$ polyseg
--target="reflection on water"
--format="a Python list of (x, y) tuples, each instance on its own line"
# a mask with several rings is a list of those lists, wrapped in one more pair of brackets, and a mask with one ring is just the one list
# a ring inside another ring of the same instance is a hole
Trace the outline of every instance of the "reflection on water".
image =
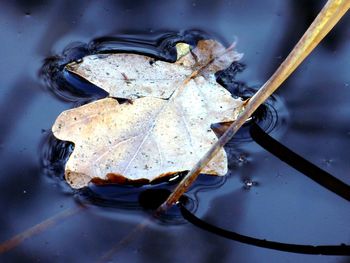
[[(5, 240), (67, 209), (86, 205), (84, 211), (55, 225), (0, 256), (1, 262), (77, 262), (95, 262), (119, 243), (119, 249), (112, 254), (112, 261), (149, 262), (178, 262), (185, 258), (191, 262), (288, 262), (346, 262), (347, 258), (298, 255), (257, 248), (226, 240), (200, 230), (189, 224), (178, 225), (151, 223), (148, 228), (136, 233), (128, 242), (120, 243), (151, 213), (139, 209), (126, 209), (108, 204), (116, 190), (91, 188), (94, 198), (71, 191), (62, 180), (63, 172), (62, 164), (68, 153), (66, 145), (57, 145), (48, 131), (60, 112), (106, 95), (102, 93), (91, 99), (96, 92), (92, 86), (81, 86), (81, 80), (62, 74), (62, 66), (69, 61), (78, 59), (88, 52), (112, 50), (137, 51), (170, 60), (174, 58), (170, 44), (178, 37), (184, 37), (189, 32), (198, 32), (197, 36), (203, 36), (203, 30), (228, 45), (238, 37), (238, 50), (244, 53), (243, 65), (234, 65), (228, 77), (218, 76), (233, 94), (244, 95), (252, 87), (259, 87), (276, 68), (299, 38), (324, 1), (316, 0), (305, 2), (297, 1), (175, 1), (154, 3), (127, 1), (88, 2), (84, 1), (17, 1), (4, 3), (0, 11), (0, 27), (2, 55), (0, 86), (0, 168), (0, 207), (2, 208), (0, 242)], [(291, 243), (333, 244), (350, 242), (348, 229), (349, 209), (348, 202), (327, 191), (265, 151), (250, 139), (246, 128), (227, 146), (230, 172), (225, 178), (201, 177), (188, 196), (196, 215), (222, 227), (248, 235)], [(348, 184), (350, 137), (349, 110), (350, 84), (349, 16), (347, 16), (280, 89), (277, 96), (263, 109), (259, 124), (281, 142), (307, 159)], [(127, 200), (138, 207), (140, 192)], [(247, 182), (257, 182), (248, 191), (244, 187)], [(153, 201), (154, 196), (147, 191), (146, 197)], [(50, 67), (39, 73), (43, 64)], [(78, 92), (72, 87), (84, 87)], [(202, 30), (186, 31), (193, 28)], [(40, 169), (43, 161), (45, 169)]]

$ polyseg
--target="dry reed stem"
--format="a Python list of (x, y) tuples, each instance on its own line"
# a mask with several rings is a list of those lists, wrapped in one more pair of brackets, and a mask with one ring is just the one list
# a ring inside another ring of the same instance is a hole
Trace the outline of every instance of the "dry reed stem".
[(179, 199), (187, 190), (197, 178), (201, 171), (216, 154), (235, 134), (246, 121), (255, 111), (290, 75), (312, 51), (336, 24), (347, 11), (350, 7), (350, 0), (328, 0), (328, 1), (308, 29), (284, 61), (270, 78), (258, 91), (253, 97), (246, 101), (244, 109), (238, 117), (219, 139), (200, 160), (179, 184), (164, 203), (158, 208), (158, 213), (166, 210), (178, 202)]

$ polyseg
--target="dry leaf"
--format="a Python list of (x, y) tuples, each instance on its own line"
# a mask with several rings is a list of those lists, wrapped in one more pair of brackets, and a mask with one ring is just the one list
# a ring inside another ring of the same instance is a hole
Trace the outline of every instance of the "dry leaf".
[(181, 54), (181, 58), (174, 63), (170, 63), (153, 59), (144, 55), (132, 54), (100, 54), (88, 56), (81, 61), (71, 63), (65, 67), (69, 70), (108, 92), (111, 97), (127, 99), (134, 99), (140, 97), (150, 96), (164, 99), (168, 99), (178, 87), (182, 86), (183, 82), (195, 71), (203, 67), (211, 60), (216, 57), (219, 57), (202, 70), (201, 75), (215, 82), (214, 72), (227, 68), (232, 62), (240, 59), (242, 55), (234, 51), (228, 52), (221, 56), (220, 55), (225, 52), (225, 48), (218, 42), (211, 40), (198, 41), (197, 47), (190, 53), (188, 48), (184, 47), (184, 42), (176, 45)]
[[(74, 142), (75, 146), (74, 150), (66, 164), (65, 173), (68, 183), (74, 188), (84, 187), (94, 178), (116, 181), (136, 181), (149, 182), (155, 179), (191, 169), (192, 167), (217, 139), (210, 127), (213, 123), (234, 121), (243, 101), (233, 99), (230, 93), (216, 82), (214, 73), (229, 66), (233, 61), (239, 59), (240, 55), (233, 51), (225, 51), (222, 45), (212, 40), (200, 41), (194, 50), (185, 54), (174, 63), (159, 61), (151, 63), (152, 59), (145, 56), (133, 54), (123, 54), (95, 55), (85, 57), (81, 63), (71, 63), (67, 68), (109, 92), (112, 97), (135, 99), (132, 103), (119, 104), (115, 98), (102, 99), (74, 109), (63, 112), (57, 119), (51, 130), (58, 139)], [(214, 160), (204, 169), (202, 173), (224, 175), (227, 171), (227, 160), (225, 151), (221, 150)]]

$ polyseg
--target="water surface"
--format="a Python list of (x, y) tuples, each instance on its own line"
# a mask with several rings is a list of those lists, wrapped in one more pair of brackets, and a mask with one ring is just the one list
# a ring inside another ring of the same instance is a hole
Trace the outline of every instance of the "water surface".
[[(86, 45), (96, 38), (115, 37), (122, 39), (144, 39), (142, 43), (129, 49), (157, 54), (157, 41), (166, 34), (185, 35), (186, 30), (198, 30), (227, 44), (238, 38), (238, 50), (244, 53), (245, 69), (234, 77), (245, 87), (257, 88), (270, 76), (308, 26), (324, 1), (308, 1), (306, 5), (295, 1), (256, 1), (160, 1), (156, 3), (128, 1), (106, 1), (97, 3), (92, 1), (51, 1), (49, 5), (43, 1), (16, 1), (3, 4), (0, 10), (0, 30), (2, 55), (0, 89), (0, 205), (2, 209), (0, 243), (56, 214), (71, 209), (76, 212), (0, 256), (1, 262), (96, 262), (109, 258), (114, 262), (178, 262), (185, 259), (189, 262), (348, 262), (349, 258), (337, 256), (317, 256), (287, 253), (245, 245), (205, 232), (186, 222), (177, 224), (154, 220), (149, 226), (130, 235), (151, 214), (139, 207), (137, 198), (127, 207), (89, 199), (80, 193), (73, 193), (65, 183), (54, 176), (62, 173), (59, 165), (49, 173), (43, 166), (43, 152), (50, 141), (50, 128), (60, 112), (86, 102), (90, 97), (79, 96), (77, 100), (69, 96), (58, 96), (49, 89), (40, 72), (45, 60), (73, 47)], [(241, 132), (241, 140), (233, 141), (229, 148), (229, 175), (223, 179), (201, 179), (189, 195), (194, 200), (193, 207), (199, 217), (227, 229), (256, 237), (283, 242), (306, 244), (331, 244), (350, 243), (349, 202), (318, 185), (264, 150), (250, 139), (247, 132)], [(349, 184), (350, 125), (349, 120), (350, 78), (348, 73), (350, 68), (350, 20), (348, 14), (335, 29), (278, 91), (277, 101), (270, 112), (272, 121), (262, 122), (268, 132), (284, 144), (323, 169)], [(122, 42), (119, 48), (129, 46)], [(107, 44), (99, 48), (111, 48)]]

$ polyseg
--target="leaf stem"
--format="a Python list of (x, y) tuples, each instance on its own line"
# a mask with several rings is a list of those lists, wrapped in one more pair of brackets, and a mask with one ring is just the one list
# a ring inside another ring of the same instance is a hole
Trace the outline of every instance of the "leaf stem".
[(187, 190), (197, 178), (201, 171), (217, 153), (235, 134), (245, 122), (255, 111), (290, 75), (311, 52), (320, 42), (337, 23), (350, 7), (350, 0), (328, 0), (328, 1), (308, 29), (284, 61), (266, 83), (258, 90), (256, 94), (246, 101), (244, 109), (238, 117), (218, 140), (198, 162), (179, 184), (164, 203), (156, 210), (159, 212), (165, 211), (177, 203), (182, 194), (187, 191)]

